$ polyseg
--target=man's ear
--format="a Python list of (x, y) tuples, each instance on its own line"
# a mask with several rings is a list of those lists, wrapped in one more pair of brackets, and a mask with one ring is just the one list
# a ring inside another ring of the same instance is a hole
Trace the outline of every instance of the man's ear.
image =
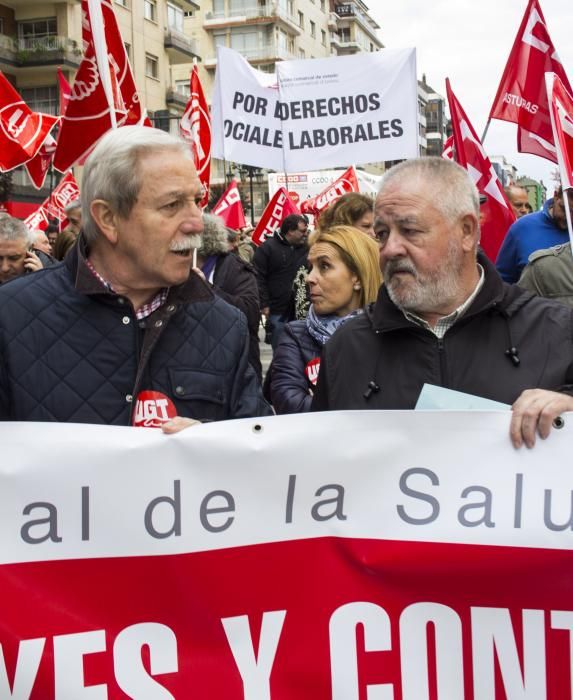
[(107, 201), (96, 199), (91, 202), (90, 207), (90, 212), (93, 219), (103, 236), (113, 245), (117, 244), (118, 235), (117, 220), (117, 216), (110, 207)]
[(462, 240), (462, 246), (464, 250), (469, 251), (474, 250), (476, 245), (479, 241), (479, 227), (477, 218), (472, 214), (466, 214), (461, 218)]

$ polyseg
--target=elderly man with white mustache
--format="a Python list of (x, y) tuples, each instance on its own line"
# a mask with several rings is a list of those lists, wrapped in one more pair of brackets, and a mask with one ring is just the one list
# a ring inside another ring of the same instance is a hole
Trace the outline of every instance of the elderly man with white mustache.
[(377, 301), (363, 315), (343, 326), (325, 346), (312, 410), (413, 409), (425, 382), (512, 405), (510, 437), (514, 447), (533, 446), (537, 435), (547, 438), (554, 420), (573, 406), (573, 310), (502, 282), (492, 263), (479, 250), (479, 202), (477, 190), (464, 169), (442, 158), (425, 158), (402, 162), (387, 173), (376, 200), (374, 228), (380, 245), (380, 261), (384, 279)]
[(161, 130), (132, 126), (110, 131), (101, 139), (85, 164), (82, 183), (82, 231), (77, 244), (62, 264), (2, 287), (0, 297), (0, 419), (155, 426), (172, 433), (194, 421), (210, 421), (270, 414), (258, 381), (248, 362), (249, 332), (244, 314), (216, 296), (200, 276), (192, 272), (193, 250), (202, 244), (201, 186), (187, 145)]

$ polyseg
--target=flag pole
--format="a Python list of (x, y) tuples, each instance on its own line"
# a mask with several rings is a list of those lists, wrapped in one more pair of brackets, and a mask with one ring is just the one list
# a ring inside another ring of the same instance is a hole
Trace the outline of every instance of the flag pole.
[(491, 119), (488, 119), (483, 134), (481, 138), (481, 143), (483, 146), (491, 121)]
[(564, 206), (565, 210), (568, 229), (570, 241), (573, 247), (573, 232), (572, 217), (570, 205), (569, 194), (571, 194), (573, 200), (573, 186), (572, 188), (562, 189), (562, 192), (564, 200)]

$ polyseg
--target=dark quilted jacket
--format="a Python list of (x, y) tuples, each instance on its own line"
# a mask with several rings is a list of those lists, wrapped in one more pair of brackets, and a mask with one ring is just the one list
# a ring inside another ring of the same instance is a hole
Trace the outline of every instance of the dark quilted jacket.
[(160, 391), (172, 399), (179, 415), (209, 421), (271, 414), (270, 409), (263, 399), (260, 386), (248, 361), (248, 330), (245, 317), (240, 311), (215, 296), (205, 283), (193, 274), (185, 284), (170, 289), (166, 303), (145, 320), (139, 322), (129, 301), (108, 291), (86, 267), (82, 252), (76, 246), (64, 262), (34, 274), (14, 280), (0, 288), (0, 418), (6, 420), (54, 421), (130, 425), (134, 399), (142, 389)]
[(277, 414), (297, 413), (310, 411), (314, 386), (307, 376), (306, 369), (308, 363), (315, 359), (320, 358), (322, 347), (309, 333), (306, 327), (306, 321), (295, 321), (285, 325), (270, 368), (270, 393), (273, 406)]

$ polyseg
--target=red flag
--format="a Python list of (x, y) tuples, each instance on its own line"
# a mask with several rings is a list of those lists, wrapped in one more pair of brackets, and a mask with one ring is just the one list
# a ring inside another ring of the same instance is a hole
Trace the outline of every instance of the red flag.
[(480, 244), (486, 254), (491, 260), (495, 261), (498, 251), (510, 225), (515, 221), (515, 216), (503, 190), (496, 173), (474, 129), (459, 102), (455, 96), (447, 78), (446, 83), (448, 101), (452, 122), (456, 162), (466, 169), (480, 193), (487, 197), (487, 202), (481, 206), (481, 239)]
[(53, 159), (56, 148), (56, 140), (49, 134), (46, 140), (34, 158), (26, 163), (25, 167), (29, 177), (33, 184), (37, 189), (41, 189), (44, 185), (45, 179)]
[(79, 198), (80, 194), (79, 188), (73, 175), (70, 171), (62, 179), (58, 185), (53, 191), (50, 197), (48, 197), (42, 205), (50, 217), (55, 218), (60, 222), (64, 222), (67, 218), (64, 209), (74, 200)]
[(87, 153), (105, 132), (116, 126), (139, 123), (142, 118), (141, 108), (128, 58), (111, 3), (107, 0), (82, 0), (83, 30), (85, 53), (74, 82), (66, 111), (63, 117), (53, 166), (63, 172), (68, 169)]
[(573, 97), (558, 76), (554, 74), (548, 74), (546, 78), (549, 103), (558, 161), (560, 167), (561, 183), (564, 189), (573, 188)]
[(359, 185), (357, 175), (354, 166), (350, 166), (339, 178), (329, 185), (318, 195), (302, 202), (300, 209), (303, 214), (310, 214), (316, 216), (324, 209), (335, 201), (341, 196), (349, 192), (359, 192)]
[(453, 135), (448, 138), (444, 144), (444, 147), (442, 153), (442, 158), (449, 160), (454, 160), (454, 139)]
[(237, 230), (243, 228), (246, 224), (244, 213), (236, 180), (232, 180), (229, 186), (215, 206), (212, 211), (213, 214), (222, 218), (227, 227)]
[(71, 87), (69, 83), (63, 74), (62, 70), (59, 66), (57, 70), (59, 89), (59, 109), (60, 115), (64, 114), (67, 108), (71, 93)]
[(290, 197), (286, 189), (282, 186), (275, 194), (265, 209), (252, 236), (252, 243), (258, 246), (262, 244), (268, 237), (272, 236), (275, 231), (286, 217), (292, 214), (300, 214), (300, 212)]
[[(543, 142), (554, 145), (544, 78), (545, 72), (555, 72), (570, 92), (572, 91), (552, 41), (538, 0), (530, 0), (520, 26), (490, 112), (490, 119), (499, 119), (519, 124), (518, 147), (519, 152), (534, 153), (557, 163), (555, 153), (543, 145)], [(542, 141), (538, 141), (535, 137), (539, 137)]]
[(211, 155), (211, 128), (209, 108), (199, 79), (197, 66), (194, 66), (190, 78), (190, 98), (180, 122), (180, 134), (191, 147), (195, 164), (204, 192), (201, 203), (202, 207), (206, 206), (209, 198), (210, 167)]
[(3, 74), (0, 71), (0, 171), (9, 171), (31, 160), (38, 152), (58, 118), (50, 115), (32, 112)]
[(39, 230), (45, 231), (49, 223), (48, 214), (44, 207), (43, 203), (39, 208), (25, 219), (24, 223), (30, 231)]

